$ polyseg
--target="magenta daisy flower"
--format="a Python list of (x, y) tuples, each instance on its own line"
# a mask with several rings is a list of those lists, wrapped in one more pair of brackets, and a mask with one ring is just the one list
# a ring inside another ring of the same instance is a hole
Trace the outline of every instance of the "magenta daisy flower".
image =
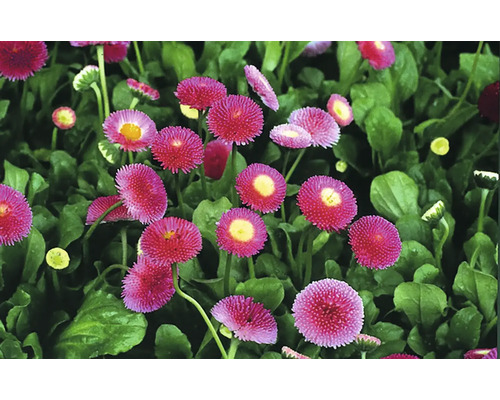
[(494, 349), (475, 349), (467, 351), (464, 355), (464, 359), (496, 359), (497, 357), (497, 348), (492, 348)]
[(292, 359), (310, 359), (310, 357), (304, 355), (297, 352), (290, 348), (286, 346), (283, 346), (281, 350), (282, 354), (287, 358)]
[(245, 76), (247, 80), (253, 91), (259, 95), (264, 104), (274, 111), (277, 111), (279, 108), (279, 103), (276, 95), (268, 80), (254, 65), (248, 65), (244, 67)]
[(179, 100), (181, 105), (187, 105), (198, 110), (204, 110), (211, 106), (216, 102), (226, 97), (227, 93), (227, 90), (224, 84), (218, 81), (208, 77), (193, 77), (182, 80), (178, 85), (175, 93), (175, 95)]
[(218, 221), (216, 230), (217, 242), (220, 248), (239, 257), (249, 257), (256, 254), (263, 249), (267, 238), (266, 226), (263, 220), (257, 213), (245, 208), (233, 208), (222, 214), (220, 220)]
[(204, 151), (203, 148), (203, 143), (200, 137), (190, 129), (178, 126), (162, 128), (151, 148), (153, 158), (162, 164), (163, 169), (168, 169), (173, 173), (177, 173), (179, 169), (185, 173), (189, 173), (193, 169), (203, 162)]
[[(121, 197), (118, 195), (112, 195), (114, 196), (99, 197), (94, 200), (90, 205), (88, 209), (86, 220), (86, 225), (90, 225), (94, 223), (103, 213), (113, 205), (120, 201)], [(101, 223), (121, 221), (122, 220), (133, 220), (133, 219), (128, 210), (123, 204), (112, 211), (105, 217)]]
[(500, 81), (496, 81), (496, 82), (489, 85), (484, 88), (479, 98), (478, 103), (478, 108), (481, 116), (485, 117), (494, 122), (499, 123), (499, 106), (500, 96), (499, 92), (500, 88)]
[(131, 151), (138, 152), (145, 151), (155, 140), (157, 133), (156, 126), (153, 120), (144, 113), (136, 110), (125, 109), (111, 113), (106, 119), (103, 124), (103, 130), (106, 136), (111, 143), (116, 143), (120, 144), (120, 148), (125, 151)]
[(167, 217), (154, 222), (145, 229), (141, 237), (141, 248), (143, 252), (157, 263), (161, 265), (165, 265), (173, 263), (181, 263), (186, 262), (197, 255), (202, 250), (202, 239), (201, 234), (197, 226), (191, 222), (177, 217)]
[(331, 147), (338, 142), (340, 135), (340, 129), (338, 125), (330, 114), (316, 107), (305, 107), (292, 112), (288, 119), (289, 124), (298, 125), (310, 133), (311, 137), (312, 146), (320, 146), (324, 148)]
[(75, 125), (76, 119), (76, 115), (74, 111), (69, 107), (58, 107), (52, 114), (52, 119), (55, 125), (60, 129), (64, 130), (71, 129)]
[(358, 263), (363, 266), (376, 269), (384, 269), (393, 265), (397, 260), (401, 252), (402, 245), (397, 228), (391, 223), (381, 216), (364, 216), (353, 223), (349, 230), (349, 243)]
[(41, 41), (0, 41), (0, 76), (4, 76), (9, 80), (13, 81), (20, 80), (25, 80), (43, 67), (48, 59), (48, 54), (45, 42)]
[(380, 358), (382, 359), (421, 359), (417, 356), (411, 355), (403, 353), (395, 353), (388, 356)]
[(373, 350), (381, 345), (381, 341), (379, 338), (365, 334), (358, 334), (355, 338), (355, 343), (356, 345), (359, 350), (364, 352), (368, 352)]
[(123, 280), (123, 287), (122, 296), (125, 306), (130, 310), (143, 313), (155, 311), (164, 306), (172, 297), (175, 292), (173, 283), (172, 270), (170, 265), (162, 266), (158, 265), (148, 258), (139, 254), (137, 261), (129, 271)]
[(230, 95), (216, 103), (210, 108), (207, 118), (208, 129), (217, 137), (224, 142), (230, 144), (235, 143), (238, 145), (247, 144), (252, 141), (261, 134), (264, 122), (262, 109), (253, 100), (248, 97), (239, 95)]
[(330, 114), (335, 120), (339, 126), (343, 127), (349, 125), (353, 120), (353, 116), (352, 109), (348, 101), (342, 96), (338, 94), (332, 94), (329, 99), (327, 103), (327, 109)]
[(257, 210), (266, 213), (273, 212), (277, 210), (285, 198), (287, 185), (283, 176), (275, 169), (267, 165), (258, 163), (254, 163), (245, 168), (236, 178), (236, 189), (243, 203), (249, 206), (253, 210)]
[(127, 208), (132, 217), (144, 224), (148, 224), (163, 217), (167, 208), (167, 194), (165, 188), (161, 179), (153, 169), (143, 164), (136, 163), (124, 166), (117, 171), (115, 180), (119, 195), (123, 201), (123, 205)]
[(334, 231), (338, 232), (347, 227), (357, 213), (357, 207), (356, 200), (353, 193), (345, 183), (327, 176), (312, 176), (307, 181), (302, 184), (297, 196), (297, 204), (307, 220), (320, 229), (328, 231)]
[(225, 297), (212, 307), (211, 313), (215, 319), (221, 323), (234, 333), (235, 337), (242, 341), (252, 341), (261, 344), (272, 344), (276, 342), (277, 338), (277, 324), (270, 311), (264, 308), (263, 304), (253, 302), (253, 297), (246, 297), (242, 295)]
[(29, 234), (32, 224), (32, 211), (24, 195), (20, 192), (4, 184), (0, 184), (0, 246), (7, 245), (12, 245), (16, 242), (20, 241)]
[(148, 85), (144, 83), (131, 78), (126, 81), (128, 86), (135, 95), (141, 98), (154, 101), (159, 99), (160, 96), (158, 91), (154, 89)]
[(484, 356), (483, 359), (496, 359), (498, 358), (497, 349), (498, 348), (494, 348)]
[(123, 61), (126, 58), (130, 42), (124, 42), (126, 43), (114, 44), (104, 44), (104, 59), (106, 63), (114, 63)]
[(130, 44), (130, 41), (69, 41), (70, 45), (74, 47), (84, 47), (94, 45), (126, 45)]
[(297, 125), (291, 124), (281, 124), (273, 128), (270, 133), (270, 137), (273, 142), (279, 145), (284, 147), (296, 149), (309, 147), (312, 143), (311, 134), (303, 128)]
[(293, 315), (295, 319), (295, 326), (307, 341), (323, 347), (340, 347), (352, 342), (361, 331), (363, 324), (364, 313), (362, 300), (356, 291), (345, 282), (333, 279), (325, 279), (311, 283), (307, 286), (297, 295), (292, 307)]
[(232, 146), (223, 142), (219, 140), (213, 140), (208, 143), (205, 149), (204, 156), (204, 163), (205, 175), (210, 178), (217, 180), (221, 178), (224, 172), (227, 162)]
[(327, 49), (331, 46), (332, 42), (330, 41), (312, 41), (307, 44), (302, 53), (302, 55), (303, 55), (307, 57), (314, 57), (321, 54), (325, 53)]
[(378, 70), (384, 69), (390, 67), (395, 61), (395, 55), (393, 47), (390, 41), (357, 41), (358, 48), (363, 58), (368, 60), (370, 65), (375, 69)]

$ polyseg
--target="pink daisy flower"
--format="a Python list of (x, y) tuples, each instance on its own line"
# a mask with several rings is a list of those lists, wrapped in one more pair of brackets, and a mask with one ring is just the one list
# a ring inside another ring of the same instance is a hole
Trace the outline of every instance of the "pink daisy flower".
[(494, 122), (499, 123), (499, 105), (500, 97), (499, 93), (500, 87), (500, 81), (496, 81), (496, 82), (489, 85), (484, 88), (479, 98), (478, 103), (478, 108), (481, 116), (485, 117)]
[(172, 297), (175, 292), (173, 281), (171, 265), (159, 266), (151, 260), (143, 255), (139, 255), (137, 261), (129, 271), (123, 280), (123, 287), (122, 296), (125, 306), (132, 311), (145, 313), (155, 311), (164, 306)]
[(227, 162), (232, 146), (223, 142), (219, 140), (213, 140), (208, 143), (205, 149), (204, 156), (204, 163), (205, 175), (210, 178), (217, 180), (221, 178), (224, 172)]
[(163, 217), (167, 208), (167, 195), (165, 188), (161, 179), (153, 169), (143, 164), (136, 163), (124, 166), (117, 171), (115, 179), (119, 195), (128, 211), (133, 218), (144, 224), (148, 224)]
[(397, 228), (392, 224), (381, 216), (364, 216), (353, 223), (349, 230), (349, 243), (358, 263), (363, 266), (376, 269), (384, 269), (393, 265), (399, 257), (402, 245)]
[(257, 210), (266, 213), (273, 212), (277, 210), (285, 198), (287, 185), (283, 176), (275, 169), (267, 165), (258, 163), (254, 163), (245, 168), (236, 178), (236, 189), (242, 202), (247, 205), (253, 210)]
[(248, 65), (244, 67), (245, 76), (247, 80), (253, 91), (259, 95), (264, 104), (274, 111), (277, 111), (279, 108), (279, 103), (276, 95), (268, 80), (254, 65)]
[(359, 350), (362, 351), (366, 352), (371, 351), (380, 346), (381, 345), (381, 341), (379, 338), (372, 336), (364, 334), (358, 334), (355, 338), (355, 343)]
[(281, 124), (273, 128), (270, 133), (270, 137), (273, 142), (279, 145), (284, 147), (296, 149), (309, 147), (312, 143), (311, 134), (303, 128), (297, 125), (291, 124)]
[[(104, 212), (119, 201), (122, 199), (119, 195), (112, 195), (114, 196), (99, 197), (94, 200), (90, 205), (88, 209), (86, 220), (86, 225), (90, 225), (94, 223)], [(133, 219), (128, 210), (123, 204), (112, 211), (105, 217), (101, 223), (121, 221), (122, 220), (133, 220)]]
[(497, 348), (492, 348), (494, 349), (475, 349), (467, 351), (464, 355), (464, 359), (496, 359), (497, 357)]
[(323, 347), (340, 347), (352, 342), (361, 331), (363, 324), (364, 313), (362, 300), (356, 291), (345, 282), (332, 279), (325, 279), (311, 283), (307, 286), (297, 295), (292, 307), (293, 315), (295, 319), (295, 326), (307, 341)]
[(130, 44), (130, 41), (70, 41), (71, 46), (76, 47), (84, 47), (94, 45), (126, 45)]
[(189, 173), (193, 169), (203, 162), (204, 151), (203, 148), (203, 143), (200, 137), (190, 129), (178, 126), (163, 128), (157, 136), (155, 141), (152, 146), (151, 150), (154, 159), (162, 164), (163, 169), (168, 169), (173, 173), (177, 173), (179, 169), (185, 173)]
[(154, 89), (148, 85), (144, 83), (131, 78), (126, 81), (128, 86), (135, 95), (141, 98), (154, 101), (159, 99), (160, 96), (158, 91)]
[(204, 110), (211, 106), (216, 102), (226, 97), (227, 91), (225, 85), (220, 82), (208, 77), (192, 77), (183, 80), (178, 84), (175, 95), (179, 100), (181, 105), (187, 105), (198, 110)]
[(325, 53), (327, 49), (331, 46), (332, 42), (330, 41), (312, 41), (307, 44), (302, 53), (302, 55), (303, 55), (307, 57), (314, 57), (321, 54)]
[(263, 304), (259, 303), (254, 303), (252, 297), (246, 297), (242, 295), (225, 297), (221, 300), (212, 308), (211, 312), (214, 318), (225, 326), (234, 333), (235, 337), (242, 341), (252, 341), (261, 344), (272, 344), (276, 342), (277, 338), (277, 324), (270, 311), (264, 308)]
[(302, 184), (297, 196), (297, 204), (307, 220), (320, 229), (328, 231), (334, 231), (338, 232), (347, 227), (357, 213), (357, 207), (356, 200), (353, 193), (345, 183), (328, 176), (312, 176), (307, 181)]
[(103, 124), (103, 130), (106, 136), (111, 143), (118, 143), (123, 151), (131, 151), (138, 152), (145, 151), (155, 140), (157, 133), (156, 126), (153, 120), (144, 113), (136, 110), (125, 109), (111, 113), (106, 119)]
[(52, 114), (52, 119), (55, 125), (60, 129), (64, 130), (71, 129), (75, 125), (76, 119), (76, 115), (74, 111), (69, 107), (58, 107)]
[(302, 354), (301, 354), (286, 346), (283, 346), (281, 350), (282, 354), (285, 355), (286, 358), (293, 359), (309, 359), (311, 358), (306, 356)]
[(220, 248), (239, 257), (249, 257), (256, 254), (263, 249), (267, 238), (266, 226), (263, 220), (257, 213), (245, 208), (233, 208), (222, 214), (220, 220), (218, 221), (216, 230), (217, 242)]
[(353, 116), (352, 109), (348, 101), (342, 96), (338, 94), (332, 94), (329, 99), (327, 103), (327, 109), (330, 114), (335, 120), (339, 126), (343, 127), (349, 125), (353, 120)]
[(378, 70), (384, 69), (390, 67), (395, 61), (395, 55), (393, 47), (390, 41), (357, 41), (358, 48), (363, 58), (368, 60), (370, 65), (375, 69)]
[(494, 348), (484, 356), (483, 359), (496, 359), (498, 358), (497, 349), (498, 348)]
[(239, 95), (230, 95), (216, 103), (210, 108), (207, 118), (208, 129), (217, 137), (224, 142), (230, 144), (235, 143), (238, 145), (245, 145), (252, 141), (261, 134), (264, 122), (262, 109), (253, 100), (248, 97)]
[(403, 353), (395, 353), (388, 356), (380, 358), (382, 359), (421, 359), (417, 356), (411, 355)]
[(126, 42), (121, 44), (104, 44), (104, 59), (106, 63), (114, 63), (123, 61), (126, 58), (130, 42)]
[(32, 211), (24, 195), (20, 192), (4, 184), (0, 184), (0, 246), (7, 245), (12, 245), (16, 242), (20, 241), (29, 234), (32, 224)]
[(0, 41), (0, 76), (3, 76), (12, 81), (21, 80), (25, 80), (43, 67), (48, 59), (48, 54), (45, 42), (41, 41)]
[(340, 135), (340, 129), (338, 125), (330, 114), (316, 107), (305, 107), (292, 112), (288, 119), (288, 123), (300, 126), (310, 133), (311, 137), (312, 146), (320, 146), (324, 148), (331, 147), (338, 142)]
[(141, 237), (141, 248), (143, 252), (157, 263), (163, 265), (186, 262), (197, 255), (202, 250), (202, 239), (201, 234), (197, 226), (191, 222), (177, 217), (167, 217), (154, 222), (146, 228)]

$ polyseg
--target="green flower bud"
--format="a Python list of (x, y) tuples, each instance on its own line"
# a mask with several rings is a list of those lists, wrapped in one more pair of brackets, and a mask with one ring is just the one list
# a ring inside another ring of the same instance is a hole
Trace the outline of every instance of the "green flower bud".
[(482, 189), (494, 190), (496, 188), (499, 178), (499, 174), (493, 172), (474, 170), (474, 179), (478, 187)]
[(48, 251), (46, 255), (46, 261), (48, 265), (54, 269), (58, 270), (68, 268), (70, 260), (68, 253), (64, 249), (56, 247)]
[(422, 215), (421, 219), (427, 222), (434, 223), (440, 222), (439, 221), (444, 215), (445, 211), (445, 207), (444, 202), (440, 200), (437, 202)]
[(73, 82), (73, 86), (76, 91), (84, 91), (89, 89), (92, 83), (99, 81), (99, 67), (92, 65), (88, 65), (81, 70), (74, 78)]

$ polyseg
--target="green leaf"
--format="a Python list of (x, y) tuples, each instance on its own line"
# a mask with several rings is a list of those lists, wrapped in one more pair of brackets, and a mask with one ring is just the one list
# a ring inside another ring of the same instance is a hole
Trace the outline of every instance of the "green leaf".
[(398, 145), (402, 135), (402, 123), (400, 119), (396, 117), (392, 111), (388, 108), (380, 106), (377, 106), (370, 111), (365, 120), (365, 124), (368, 141), (372, 149), (383, 153), (387, 157), (394, 148)]
[(228, 159), (226, 167), (221, 178), (217, 181), (211, 186), (213, 198), (215, 199), (219, 199), (224, 196), (230, 198), (230, 192), (235, 184), (235, 178), (241, 171), (247, 167), (246, 159), (238, 152), (236, 154), (236, 171), (234, 176), (231, 167), (232, 157), (231, 153)]
[(424, 264), (421, 266), (415, 271), (413, 281), (417, 283), (434, 283), (439, 274), (439, 269), (434, 266), (430, 264)]
[(408, 335), (407, 341), (410, 348), (417, 354), (421, 356), (423, 356), (429, 352), (429, 348), (428, 347), (425, 343), (419, 331), (418, 326), (414, 326), (411, 330)]
[(387, 356), (394, 353), (401, 353), (406, 346), (406, 342), (403, 338), (404, 330), (400, 327), (391, 323), (385, 322), (378, 322), (375, 324), (367, 327), (366, 333), (380, 339), (382, 343), (377, 349), (367, 354), (367, 358), (376, 359)]
[(334, 260), (327, 260), (325, 263), (325, 272), (326, 278), (341, 280), (343, 280), (343, 277), (341, 269), (339, 264)]
[(363, 70), (359, 67), (362, 61), (361, 54), (356, 43), (353, 41), (337, 41), (337, 51), (336, 53), (340, 74), (339, 84), (337, 92), (344, 96), (347, 94), (352, 83), (356, 81), (358, 77), (362, 76)]
[[(498, 80), (499, 74), (499, 57), (494, 55), (480, 54), (473, 79), (473, 84), (478, 92), (482, 90), (486, 86)], [(460, 70), (464, 72), (468, 78), (470, 77), (475, 56), (475, 54), (466, 53), (462, 53), (459, 57)]]
[(306, 46), (309, 42), (310, 41), (290, 41), (290, 48), (288, 62), (289, 63), (301, 55)]
[(267, 277), (265, 278), (260, 278), (250, 279), (244, 282), (239, 283), (236, 287), (235, 294), (238, 295), (243, 295), (247, 297), (253, 297), (255, 302), (263, 304), (265, 308), (273, 311), (282, 303), (284, 296), (284, 289), (282, 283), (278, 278)]
[(2, 120), (5, 116), (7, 113), (8, 108), (10, 103), (10, 100), (0, 100), (0, 120)]
[(255, 265), (255, 270), (256, 276), (269, 277), (275, 277), (279, 279), (286, 279), (288, 270), (287, 265), (278, 258), (272, 254), (267, 253), (263, 253), (258, 256)]
[(59, 189), (66, 193), (67, 188), (74, 185), (76, 182), (77, 161), (66, 152), (61, 150), (57, 150), (51, 153), (50, 158), (51, 169), (49, 178), (51, 189)]
[(84, 231), (84, 223), (82, 219), (86, 214), (91, 201), (68, 205), (68, 204), (64, 206), (59, 219), (59, 229), (60, 237), (58, 246), (65, 249), (68, 245), (82, 236)]
[(131, 103), (134, 98), (134, 96), (131, 90), (127, 84), (126, 80), (121, 80), (123, 81), (118, 82), (113, 89), (112, 96), (112, 103), (115, 110), (121, 110), (130, 108)]
[(22, 344), (23, 347), (31, 347), (33, 351), (34, 355), (33, 359), (42, 359), (43, 357), (43, 353), (42, 348), (39, 341), (38, 334), (35, 332), (31, 332), (33, 333), (28, 334), (24, 340)]
[(9, 359), (27, 359), (27, 354), (22, 351), (21, 344), (17, 339), (13, 338), (8, 338), (0, 343), (0, 358)]
[(92, 358), (107, 354), (114, 355), (128, 351), (142, 341), (146, 332), (147, 322), (143, 314), (134, 312), (126, 309), (122, 301), (112, 295), (100, 290), (88, 293), (74, 319), (61, 333), (54, 346), (54, 354), (56, 358)]
[(370, 200), (377, 211), (383, 216), (394, 222), (404, 215), (409, 214), (420, 215), (420, 209), (418, 205), (418, 199), (419, 189), (415, 182), (407, 175), (400, 171), (391, 171), (391, 172), (375, 177), (372, 182), (370, 189)]
[(397, 220), (396, 225), (401, 241), (416, 241), (430, 249), (432, 245), (431, 231), (428, 223), (422, 220), (420, 216), (414, 215), (405, 215)]
[(30, 283), (34, 284), (36, 280), (38, 269), (43, 262), (45, 257), (46, 249), (45, 241), (41, 233), (33, 226), (28, 237), (23, 243), (23, 246), (26, 246), (25, 260), (22, 277), (22, 282)]
[[(464, 243), (464, 248), (469, 264), (473, 258), (476, 260), (479, 265), (479, 269), (486, 274), (494, 275), (497, 270), (497, 264), (495, 260), (495, 255), (497, 253), (495, 245), (488, 235), (478, 231), (471, 239)], [(476, 266), (471, 265), (473, 269)]]
[(381, 83), (377, 82), (367, 82), (369, 83), (355, 84), (351, 87), (350, 94), (352, 100), (362, 99), (366, 98), (368, 99), (372, 99), (377, 106), (384, 107), (390, 107), (391, 101), (391, 97), (389, 92), (386, 86)]
[(280, 159), (281, 157), (281, 152), (279, 148), (276, 144), (271, 141), (269, 141), (265, 148), (264, 152), (260, 161), (261, 163), (269, 165), (274, 162)]
[(377, 297), (381, 295), (388, 295), (392, 296), (396, 287), (405, 280), (403, 278), (397, 271), (392, 268), (384, 270), (378, 270), (374, 272), (374, 279), (378, 284), (373, 290), (373, 294)]
[(29, 204), (33, 205), (33, 201), (35, 197), (36, 194), (40, 193), (49, 188), (49, 185), (41, 175), (35, 172), (31, 173), (31, 178), (29, 182), (28, 189), (27, 199)]
[(323, 72), (316, 68), (308, 67), (304, 67), (297, 77), (299, 81), (315, 90), (319, 91), (320, 88), (325, 77)]
[(173, 67), (179, 81), (196, 75), (195, 58), (193, 49), (189, 46), (178, 42), (162, 42), (162, 63), (164, 67)]
[(203, 200), (193, 212), (193, 223), (199, 228), (203, 238), (209, 240), (217, 249), (217, 238), (215, 232), (216, 228), (216, 224), (220, 219), (223, 213), (229, 210), (232, 206), (231, 202), (226, 197), (222, 197), (215, 201)]
[(155, 345), (155, 357), (163, 359), (179, 359), (192, 358), (193, 354), (191, 350), (191, 345), (187, 337), (177, 326), (169, 324), (163, 324), (156, 330)]
[(5, 175), (3, 183), (8, 186), (24, 194), (25, 194), (25, 189), (27, 184), (29, 180), (29, 174), (26, 170), (16, 167), (6, 160), (4, 160), (4, 165)]
[(364, 290), (360, 290), (358, 293), (361, 298), (363, 302), (364, 316), (364, 324), (365, 328), (373, 324), (376, 320), (380, 312), (380, 311), (377, 307), (374, 302), (374, 296), (371, 291)]
[(452, 349), (461, 349), (468, 350), (476, 348), (479, 342), (481, 329), (481, 324), (483, 317), (479, 311), (475, 307), (467, 307), (460, 310), (453, 316), (450, 322), (450, 328), (448, 334), (447, 341)]
[(325, 231), (321, 231), (316, 237), (313, 241), (313, 249), (312, 251), (313, 255), (317, 253), (325, 246), (328, 241), (330, 237), (330, 233)]
[(261, 67), (262, 72), (267, 71), (273, 71), (278, 65), (281, 58), (282, 50), (281, 43), (278, 41), (265, 41), (265, 52), (264, 57), (262, 63), (262, 69)]

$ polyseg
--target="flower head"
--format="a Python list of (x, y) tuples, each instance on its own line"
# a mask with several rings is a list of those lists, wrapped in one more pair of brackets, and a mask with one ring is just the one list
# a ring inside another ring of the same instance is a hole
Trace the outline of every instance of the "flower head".
[(76, 116), (74, 111), (69, 107), (58, 107), (52, 114), (52, 119), (54, 123), (59, 129), (66, 130), (71, 129), (75, 124), (76, 120)]
[(128, 49), (130, 42), (124, 42), (119, 44), (104, 44), (104, 59), (106, 63), (110, 63), (121, 62), (126, 58)]
[(217, 137), (224, 142), (230, 144), (235, 143), (238, 145), (247, 144), (261, 134), (264, 122), (262, 109), (253, 100), (248, 97), (240, 95), (229, 95), (216, 103), (210, 108), (207, 118), (208, 129)]
[(256, 210), (267, 213), (276, 211), (280, 206), (286, 195), (286, 183), (284, 177), (275, 169), (265, 164), (255, 163), (245, 168), (236, 178), (236, 189), (243, 203), (249, 206), (252, 210)]
[(340, 160), (336, 162), (335, 167), (338, 172), (343, 173), (347, 170), (348, 165), (345, 161), (341, 160)]
[(96, 45), (129, 45), (131, 41), (70, 41), (71, 46), (76, 47), (84, 47)]
[(139, 255), (137, 261), (129, 271), (123, 280), (123, 286), (122, 297), (126, 308), (138, 312), (151, 312), (159, 309), (167, 303), (172, 297), (175, 292), (173, 283), (172, 270), (170, 265), (160, 266), (145, 256)]
[(358, 41), (357, 44), (363, 58), (368, 60), (370, 65), (375, 69), (378, 70), (384, 69), (390, 67), (395, 61), (395, 55), (393, 47), (390, 41)]
[(362, 330), (364, 314), (362, 299), (355, 290), (345, 282), (333, 279), (324, 279), (312, 283), (307, 286), (297, 295), (292, 307), (293, 315), (295, 319), (295, 326), (307, 341), (323, 347), (335, 347), (343, 346), (355, 340), (356, 336)]
[(173, 263), (181, 263), (186, 262), (197, 255), (201, 251), (202, 245), (202, 239), (201, 234), (197, 226), (191, 222), (177, 217), (167, 217), (154, 222), (146, 228), (141, 237), (141, 248), (146, 255), (160, 265), (165, 265)]
[(70, 260), (68, 253), (64, 249), (56, 247), (49, 250), (46, 254), (46, 261), (48, 265), (54, 269), (58, 270), (68, 268)]
[(497, 357), (497, 348), (493, 348), (493, 349), (489, 348), (491, 349), (475, 349), (467, 351), (464, 355), (464, 359), (492, 359), (490, 358), (496, 359)]
[[(90, 225), (94, 223), (105, 211), (118, 202), (121, 201), (120, 195), (114, 195), (112, 196), (98, 197), (91, 203), (88, 209), (87, 214), (86, 221), (86, 225)], [(123, 204), (115, 209), (105, 216), (101, 223), (121, 221), (122, 220), (133, 220), (133, 218), (130, 214), (127, 208)]]
[(125, 151), (131, 151), (138, 152), (145, 151), (154, 141), (157, 134), (156, 126), (153, 120), (144, 113), (136, 110), (125, 109), (111, 113), (106, 119), (103, 124), (103, 130), (106, 136), (111, 143), (116, 143), (120, 144), (120, 148)]
[(263, 304), (253, 302), (253, 297), (246, 297), (242, 295), (225, 297), (221, 300), (212, 308), (211, 313), (215, 319), (231, 330), (239, 340), (246, 341), (252, 341), (261, 344), (272, 344), (276, 342), (277, 338), (277, 324), (270, 311), (264, 308)]
[(478, 103), (478, 108), (481, 116), (485, 117), (494, 122), (499, 123), (499, 111), (500, 85), (500, 81), (497, 81), (489, 85), (484, 88), (479, 98)]
[(247, 80), (253, 91), (259, 95), (264, 104), (274, 111), (277, 111), (279, 108), (279, 103), (276, 95), (268, 80), (254, 65), (248, 65), (244, 67), (245, 76)]
[(73, 86), (76, 91), (84, 91), (90, 89), (92, 83), (96, 83), (99, 82), (99, 68), (94, 65), (87, 65), (74, 77), (73, 82)]
[(327, 109), (330, 114), (335, 120), (339, 126), (343, 127), (349, 125), (353, 120), (353, 114), (352, 109), (348, 101), (342, 96), (338, 94), (332, 94), (329, 99), (327, 103)]
[(28, 236), (32, 225), (32, 211), (24, 195), (20, 192), (4, 184), (0, 184), (0, 246), (7, 245), (12, 245), (17, 242)]
[(340, 135), (340, 129), (338, 125), (330, 114), (316, 107), (305, 107), (292, 112), (288, 119), (289, 124), (298, 125), (310, 133), (312, 146), (320, 146), (324, 148), (331, 147), (338, 142)]
[(271, 130), (270, 135), (271, 140), (277, 144), (284, 147), (296, 149), (309, 147), (312, 143), (312, 139), (310, 133), (300, 126), (292, 124), (283, 124), (276, 126)]
[(292, 359), (310, 359), (310, 357), (308, 357), (295, 351), (290, 348), (286, 346), (283, 346), (281, 350), (282, 354), (287, 358)]
[(218, 221), (216, 230), (217, 242), (220, 248), (232, 254), (236, 254), (239, 257), (249, 257), (256, 254), (262, 250), (267, 239), (267, 233), (265, 224), (261, 217), (256, 213), (246, 208), (233, 208), (222, 214), (220, 220)]
[(370, 216), (364, 216), (354, 222), (349, 230), (349, 243), (357, 260), (360, 265), (376, 269), (384, 269), (394, 264), (397, 260), (401, 252), (401, 242), (397, 228), (392, 223), (381, 217), (372, 215)]
[(496, 347), (492, 349), (482, 358), (485, 359), (496, 359), (498, 358), (497, 349)]
[(204, 110), (211, 106), (216, 102), (226, 97), (227, 93), (227, 90), (224, 84), (218, 81), (208, 77), (193, 77), (182, 80), (178, 85), (175, 93), (175, 95), (179, 100), (181, 105), (186, 105), (198, 110)]
[(421, 359), (417, 356), (411, 355), (403, 353), (395, 353), (388, 356), (380, 358), (382, 359)]
[(130, 88), (134, 95), (144, 100), (158, 100), (160, 96), (158, 91), (154, 89), (148, 85), (144, 83), (131, 78), (126, 81), (129, 88)]
[(221, 178), (224, 172), (227, 162), (232, 146), (223, 142), (219, 140), (215, 140), (208, 143), (205, 149), (204, 157), (204, 161), (205, 175), (210, 178), (217, 180)]
[(475, 170), (473, 174), (476, 184), (479, 188), (491, 190), (495, 189), (498, 183), (499, 179), (499, 174), (495, 172)]
[(115, 179), (117, 188), (124, 205), (132, 217), (144, 224), (148, 224), (163, 217), (167, 208), (167, 195), (165, 188), (161, 179), (153, 169), (143, 164), (136, 163), (124, 166), (117, 171)]
[(302, 55), (303, 55), (307, 57), (314, 57), (321, 54), (325, 53), (327, 49), (331, 46), (332, 42), (330, 41), (312, 41), (307, 44), (302, 53)]
[(202, 163), (204, 154), (202, 139), (190, 129), (178, 126), (162, 128), (151, 148), (153, 158), (162, 164), (163, 169), (168, 169), (173, 173), (177, 173), (179, 169), (186, 173), (188, 173)]
[(433, 153), (440, 156), (446, 155), (449, 151), (449, 140), (443, 137), (438, 137), (433, 140), (430, 145), (430, 148)]
[(424, 213), (421, 218), (425, 221), (428, 222), (439, 222), (440, 219), (444, 216), (445, 208), (444, 201), (440, 200), (437, 202)]
[(13, 81), (20, 80), (25, 80), (43, 67), (48, 59), (48, 54), (45, 42), (41, 41), (0, 41), (0, 76), (4, 76), (9, 80)]
[(297, 196), (298, 205), (305, 218), (320, 229), (328, 231), (339, 231), (347, 227), (357, 213), (357, 207), (356, 200), (353, 193), (346, 184), (333, 178), (326, 176), (312, 176), (307, 181), (302, 184)]
[(375, 349), (381, 345), (381, 341), (379, 338), (372, 336), (364, 334), (358, 334), (355, 338), (355, 344), (359, 351), (365, 352), (369, 352)]

